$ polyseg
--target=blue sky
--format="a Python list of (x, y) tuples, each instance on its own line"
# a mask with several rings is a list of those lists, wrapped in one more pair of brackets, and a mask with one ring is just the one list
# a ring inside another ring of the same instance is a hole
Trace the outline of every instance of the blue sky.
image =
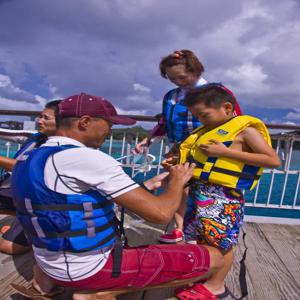
[(203, 63), (206, 69), (204, 76), (207, 80), (222, 82), (234, 92), (245, 113), (255, 115), (267, 122), (300, 124), (300, 2), (295, 0), (276, 1), (270, 0), (192, 0), (186, 1), (170, 0), (23, 0), (0, 0), (0, 97), (1, 109), (40, 110), (48, 100), (63, 98), (83, 91), (105, 97), (113, 102), (121, 113), (154, 115), (160, 112), (163, 94), (173, 85), (159, 75), (158, 65), (161, 58), (176, 49), (189, 49), (195, 52)]

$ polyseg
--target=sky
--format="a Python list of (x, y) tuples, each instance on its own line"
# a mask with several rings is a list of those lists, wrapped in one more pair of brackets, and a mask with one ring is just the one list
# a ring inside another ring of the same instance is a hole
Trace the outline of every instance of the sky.
[(222, 82), (234, 92), (244, 112), (256, 116), (269, 123), (300, 124), (300, 0), (269, 0), (119, 0), (0, 0), (0, 109), (29, 110), (41, 110), (47, 101), (64, 98), (82, 92), (105, 97), (115, 104), (120, 113), (127, 114), (154, 115), (160, 113), (163, 95), (175, 86), (160, 76), (158, 66), (161, 58), (179, 49), (190, 49), (197, 55), (205, 67), (204, 78), (212, 82)]

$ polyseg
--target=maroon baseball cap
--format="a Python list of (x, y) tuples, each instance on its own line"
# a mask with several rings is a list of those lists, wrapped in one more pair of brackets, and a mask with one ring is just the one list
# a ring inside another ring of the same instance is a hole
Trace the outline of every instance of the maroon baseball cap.
[(136, 121), (130, 118), (124, 116), (118, 115), (114, 106), (107, 100), (101, 97), (82, 93), (81, 94), (70, 96), (63, 100), (59, 104), (59, 116), (63, 118), (68, 117), (79, 117), (86, 115), (93, 117), (99, 117), (104, 119), (115, 124), (128, 125), (132, 125), (136, 123)]

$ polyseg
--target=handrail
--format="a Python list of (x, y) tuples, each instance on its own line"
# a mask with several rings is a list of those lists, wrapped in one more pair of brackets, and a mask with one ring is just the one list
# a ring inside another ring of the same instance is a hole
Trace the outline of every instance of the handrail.
[[(278, 209), (287, 211), (283, 215), (293, 218), (300, 216), (300, 168), (298, 161), (299, 150), (297, 150), (295, 141), (300, 141), (300, 135), (291, 132), (287, 134), (277, 134), (272, 136), (274, 148), (276, 144), (276, 151), (281, 158), (283, 166), (279, 169), (266, 169), (255, 190), (245, 192), (245, 199), (246, 201), (245, 206), (249, 209)], [(143, 173), (144, 168), (145, 158), (138, 161), (132, 160), (132, 150), (142, 137), (139, 137), (139, 133), (135, 133), (135, 139), (132, 135), (128, 135), (127, 128), (123, 128), (120, 132), (113, 132), (103, 146), (102, 150), (116, 158), (124, 158), (120, 161), (124, 167), (131, 169), (131, 175), (135, 177), (139, 172), (139, 176), (144, 176), (159, 174), (162, 169), (161, 162), (165, 153), (169, 151), (169, 146), (164, 138), (156, 144), (154, 142), (150, 150), (150, 154), (155, 155), (157, 159), (154, 164), (151, 164), (151, 173)], [(21, 147), (15, 143), (17, 141), (10, 140), (14, 143), (7, 142), (1, 144), (2, 155), (9, 156), (10, 152), (14, 152)], [(18, 130), (3, 130), (19, 135)], [(139, 116), (133, 116), (139, 120)], [(276, 128), (281, 125), (275, 124)], [(147, 117), (154, 119), (155, 117)]]
[[(40, 111), (32, 111), (12, 110), (0, 110), (0, 115), (5, 115), (26, 116), (38, 116), (40, 113)], [(266, 123), (266, 126), (270, 129), (276, 129), (295, 130), (299, 130), (300, 132), (300, 125), (280, 124)], [(153, 122), (157, 121), (157, 117), (155, 116), (134, 115), (123, 115), (125, 116), (133, 119), (138, 121), (149, 122)]]

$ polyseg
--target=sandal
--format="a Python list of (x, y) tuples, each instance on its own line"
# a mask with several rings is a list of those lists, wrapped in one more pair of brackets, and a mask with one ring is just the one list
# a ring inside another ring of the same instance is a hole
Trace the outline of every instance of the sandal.
[(184, 289), (178, 289), (175, 291), (175, 295), (177, 299), (184, 300), (213, 300), (222, 299), (226, 298), (229, 294), (229, 292), (226, 286), (225, 285), (225, 289), (224, 293), (216, 295), (212, 294), (203, 284), (197, 283), (199, 284), (194, 284), (192, 287)]
[(28, 298), (36, 300), (47, 300), (52, 299), (61, 294), (64, 293), (65, 289), (64, 287), (58, 287), (54, 288), (53, 292), (52, 292), (48, 294), (43, 294), (39, 292), (32, 286), (28, 288), (25, 287), (21, 285), (18, 285), (13, 283), (9, 285), (16, 291), (22, 295)]
[(175, 291), (176, 295), (178, 293), (181, 293), (183, 291), (191, 288), (196, 284), (201, 283), (199, 284), (204, 284), (208, 279), (206, 278), (201, 280), (200, 280), (193, 283), (189, 285), (182, 287), (177, 288)]

